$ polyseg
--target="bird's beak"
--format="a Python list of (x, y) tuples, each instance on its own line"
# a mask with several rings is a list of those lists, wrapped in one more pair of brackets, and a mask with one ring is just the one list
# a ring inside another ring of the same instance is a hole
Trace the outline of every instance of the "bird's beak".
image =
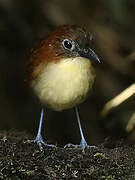
[(98, 61), (100, 64), (100, 61), (98, 57), (94, 51), (90, 48), (86, 48), (88, 49), (84, 49), (78, 53), (80, 54), (79, 55), (82, 57), (84, 57), (89, 59)]

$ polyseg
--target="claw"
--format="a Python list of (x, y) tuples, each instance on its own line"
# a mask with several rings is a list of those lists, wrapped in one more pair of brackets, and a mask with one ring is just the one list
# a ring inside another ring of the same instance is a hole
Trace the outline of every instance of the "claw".
[(94, 146), (91, 146), (86, 143), (80, 143), (79, 145), (69, 144), (71, 143), (67, 144), (63, 147), (66, 148), (77, 148), (82, 149), (83, 154), (85, 151), (85, 149), (96, 148), (98, 147)]
[(43, 152), (43, 146), (41, 146), (46, 144), (43, 140), (42, 136), (38, 136), (34, 139), (36, 140), (33, 140), (35, 144), (36, 142), (39, 147), (41, 152), (42, 150)]
[(51, 147), (54, 148), (55, 147), (56, 149), (56, 146), (52, 144), (49, 144), (45, 143), (42, 137), (43, 136), (38, 136), (34, 139), (36, 140), (32, 140), (35, 144), (36, 142), (39, 147), (40, 151), (43, 151), (43, 146)]

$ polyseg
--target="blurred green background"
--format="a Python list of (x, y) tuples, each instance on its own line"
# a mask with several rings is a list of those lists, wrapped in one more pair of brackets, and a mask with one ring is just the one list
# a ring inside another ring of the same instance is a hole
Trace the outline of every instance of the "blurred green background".
[[(0, 2), (0, 130), (6, 130), (15, 129), (29, 132), (34, 138), (38, 126), (40, 115), (40, 106), (37, 100), (30, 92), (24, 81), (24, 72), (25, 64), (28, 60), (30, 50), (40, 39), (44, 37), (57, 26), (64, 24), (75, 24), (85, 26), (93, 35), (93, 42), (96, 52), (101, 60), (100, 64), (95, 65), (97, 76), (91, 97), (84, 103), (79, 106), (82, 124), (85, 136), (89, 144), (97, 144), (102, 142), (108, 136), (128, 138), (130, 140), (135, 141), (135, 131), (134, 127), (135, 121), (135, 117), (133, 118), (135, 111), (135, 95), (132, 96), (115, 108), (104, 117), (101, 116), (101, 112), (105, 104), (129, 86), (134, 83), (135, 79), (135, 0), (94, 0), (69, 0), (67, 1), (57, 0), (2, 0)], [(44, 127), (42, 132), (43, 136), (45, 135), (48, 142), (55, 143), (62, 145), (70, 142), (75, 143), (79, 143), (80, 139), (79, 131), (75, 115), (74, 110), (69, 110), (61, 112), (55, 112), (45, 109), (46, 110)], [(127, 132), (126, 128), (132, 117), (132, 124), (131, 132)]]

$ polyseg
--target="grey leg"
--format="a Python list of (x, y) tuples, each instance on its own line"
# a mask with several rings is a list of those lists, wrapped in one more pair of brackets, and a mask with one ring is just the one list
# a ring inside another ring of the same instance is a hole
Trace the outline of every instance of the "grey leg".
[(96, 146), (89, 146), (86, 141), (84, 137), (84, 136), (81, 125), (80, 120), (78, 109), (79, 108), (75, 107), (75, 111), (77, 119), (80, 132), (81, 137), (81, 141), (79, 145), (68, 144), (64, 146), (67, 147), (83, 148), (82, 149), (83, 153), (85, 149), (86, 148), (96, 148)]
[(81, 138), (80, 147), (81, 145), (83, 149), (84, 146), (84, 148), (88, 146), (83, 134), (82, 127), (81, 128), (80, 118), (79, 114), (78, 109), (76, 106), (75, 109), (77, 119), (80, 132)]
[(42, 144), (43, 145), (51, 147), (55, 147), (55, 145), (45, 143), (42, 137), (41, 132), (43, 120), (44, 109), (42, 107), (41, 112), (40, 121), (37, 135), (34, 141), (35, 142), (37, 143), (41, 151), (43, 150)]

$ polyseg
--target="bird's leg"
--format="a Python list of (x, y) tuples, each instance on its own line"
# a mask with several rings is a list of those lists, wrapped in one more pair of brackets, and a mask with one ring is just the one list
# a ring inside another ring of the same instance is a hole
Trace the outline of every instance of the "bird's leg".
[(78, 109), (79, 108), (75, 107), (75, 110), (78, 124), (80, 132), (81, 138), (80, 146), (85, 147), (87, 147), (88, 146), (86, 141), (84, 137), (84, 136), (81, 125), (80, 120), (79, 111), (78, 113)]
[(81, 125), (80, 120), (79, 111), (78, 113), (78, 109), (76, 106), (75, 109), (77, 119), (80, 132), (81, 137), (81, 141), (79, 146), (83, 149), (88, 148), (94, 148), (97, 146), (89, 146), (86, 141), (84, 137), (84, 136)]
[(34, 141), (35, 142), (37, 143), (41, 151), (43, 150), (42, 144), (43, 145), (50, 147), (55, 147), (55, 145), (45, 143), (42, 137), (41, 132), (43, 120), (44, 109), (42, 107), (41, 112), (40, 121), (37, 135)]
[(40, 150), (42, 150), (42, 144), (45, 145), (45, 141), (44, 143), (41, 133), (42, 126), (43, 120), (44, 109), (42, 107), (41, 111), (40, 122), (39, 123), (38, 132), (36, 137), (34, 141), (35, 142), (39, 145)]
[(85, 149), (86, 148), (94, 148), (97, 146), (89, 146), (86, 141), (84, 137), (84, 136), (81, 125), (80, 120), (79, 111), (78, 113), (78, 109), (79, 108), (75, 107), (75, 111), (77, 119), (80, 132), (81, 137), (81, 141), (79, 145), (68, 144), (64, 146), (67, 147), (83, 148), (82, 149), (83, 153)]

